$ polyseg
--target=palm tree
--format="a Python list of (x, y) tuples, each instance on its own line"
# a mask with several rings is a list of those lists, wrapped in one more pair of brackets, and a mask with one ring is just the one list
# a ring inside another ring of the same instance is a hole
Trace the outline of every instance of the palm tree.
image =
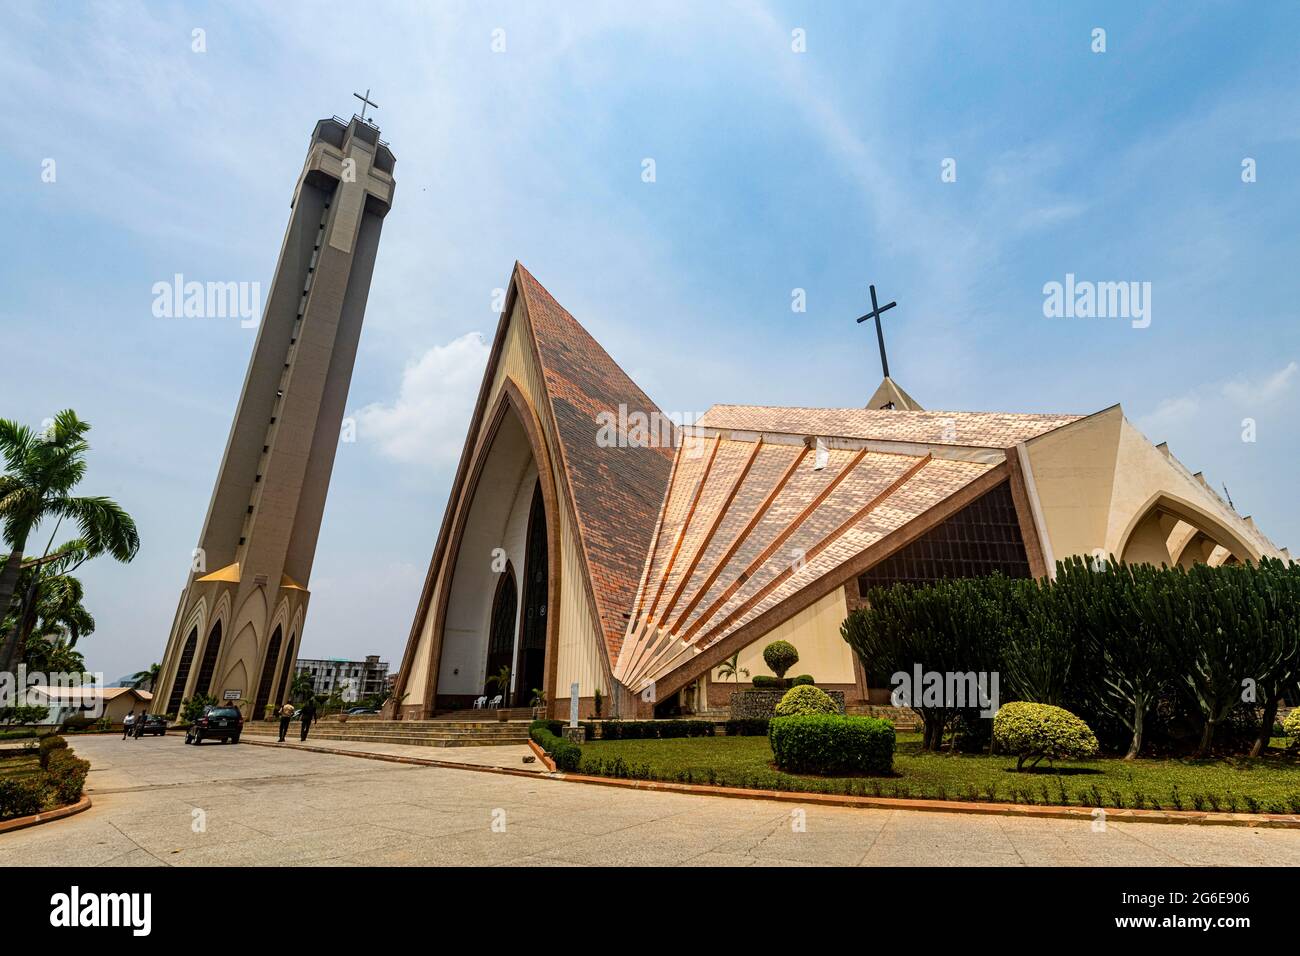
[[(25, 568), (37, 569), (48, 563), (67, 561), (70, 554), (79, 556), (77, 563), (105, 553), (124, 563), (134, 559), (140, 544), (134, 521), (115, 501), (101, 496), (77, 497), (71, 493), (85, 475), (88, 425), (69, 408), (57, 414), (49, 428), (39, 434), (15, 421), (0, 419), (0, 451), (6, 471), (0, 475), (0, 527), (10, 550), (0, 572), (0, 617), (11, 610), (21, 571)], [(36, 573), (22, 598), (20, 619), (5, 636), (0, 649), (0, 671), (12, 671), (17, 661), (24, 623), (35, 613), (43, 576)], [(27, 538), (45, 520), (54, 520), (54, 529), (40, 559), (26, 559)], [(55, 537), (65, 519), (76, 524), (81, 538), (51, 551)]]
[(312, 679), (307, 673), (299, 672), (292, 680), (289, 687), (290, 700), (305, 701), (314, 695), (314, 684)]
[(146, 684), (148, 685), (147, 690), (153, 691), (160, 673), (161, 668), (159, 663), (153, 663), (149, 667), (134, 674), (131, 679), (133, 689), (139, 689)]
[[(90, 635), (95, 629), (95, 619), (83, 605), (84, 588), (78, 579), (61, 571), (73, 556), (73, 552), (65, 552), (61, 561), (25, 568), (20, 575), (18, 589), (24, 598), (15, 604), (0, 628), (0, 633), (18, 632), (15, 661), (26, 661), (29, 651), (36, 653), (42, 644), (57, 641), (73, 649), (80, 638)], [(32, 665), (31, 669), (48, 671), (52, 668)]]
[(487, 678), (486, 683), (489, 687), (495, 685), (502, 697), (503, 701), (503, 707), (509, 706), (509, 690), (512, 673), (511, 668), (507, 665), (503, 665), (496, 674)]
[(739, 651), (730, 658), (718, 665), (718, 674), (721, 679), (732, 678), (737, 685), (741, 674), (748, 679), (750, 675), (749, 669), (739, 667)]

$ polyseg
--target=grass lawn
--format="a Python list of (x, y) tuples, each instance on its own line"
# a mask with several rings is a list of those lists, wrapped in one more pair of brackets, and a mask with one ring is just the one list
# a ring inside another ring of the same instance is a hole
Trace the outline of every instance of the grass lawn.
[(1269, 755), (1255, 760), (1245, 758), (1124, 760), (1111, 758), (1039, 766), (1036, 770), (1016, 774), (1014, 757), (922, 753), (920, 734), (899, 734), (893, 777), (828, 778), (784, 773), (774, 767), (767, 737), (734, 737), (593, 741), (583, 745), (582, 773), (756, 788), (877, 796), (973, 800), (1096, 807), (1218, 810), (1244, 812), (1300, 813), (1300, 758), (1294, 753)]

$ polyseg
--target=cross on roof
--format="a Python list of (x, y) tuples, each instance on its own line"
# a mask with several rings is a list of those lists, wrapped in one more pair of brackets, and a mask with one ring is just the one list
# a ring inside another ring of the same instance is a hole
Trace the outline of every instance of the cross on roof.
[(881, 314), (897, 305), (896, 301), (892, 301), (883, 306), (878, 306), (876, 290), (874, 285), (869, 286), (872, 307), (871, 311), (855, 320), (859, 323), (874, 318), (877, 335), (883, 374), (885, 378), (889, 378), (889, 371), (882, 327), (880, 319)]
[(366, 119), (366, 111), (367, 105), (379, 109), (379, 104), (369, 100), (370, 89), (368, 88), (364, 96), (360, 94), (354, 93), (353, 96), (361, 100), (363, 104), (361, 114), (361, 119)]

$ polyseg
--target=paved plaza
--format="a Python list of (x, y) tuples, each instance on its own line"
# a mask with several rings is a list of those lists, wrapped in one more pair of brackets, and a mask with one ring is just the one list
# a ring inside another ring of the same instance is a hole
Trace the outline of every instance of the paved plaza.
[[(1033, 865), (1300, 865), (1300, 831), (1238, 827), (1111, 823), (1099, 833), (1086, 822), (889, 810), (867, 810), (652, 792), (572, 783), (545, 778), (393, 763), (279, 747), (209, 744), (185, 747), (180, 734), (129, 742), (112, 735), (75, 738), (73, 747), (93, 762), (87, 787), (95, 806), (79, 816), (0, 836), (0, 865), (558, 865)], [(503, 762), (518, 763), (522, 748), (502, 748)], [(446, 760), (450, 750), (419, 748), (421, 755)]]

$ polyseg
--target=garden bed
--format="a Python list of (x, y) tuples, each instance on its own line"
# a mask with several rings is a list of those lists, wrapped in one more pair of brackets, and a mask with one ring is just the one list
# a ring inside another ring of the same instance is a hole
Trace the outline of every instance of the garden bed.
[(1073, 762), (1016, 773), (1014, 757), (922, 752), (919, 734), (899, 734), (893, 776), (822, 777), (784, 773), (773, 766), (771, 749), (766, 737), (710, 737), (677, 739), (593, 741), (583, 746), (579, 772), (590, 775), (760, 789), (900, 798), (1015, 803), (1031, 805), (1238, 812), (1245, 813), (1300, 813), (1300, 756), (1293, 752), (1267, 755), (1261, 758), (1093, 760)]
[(40, 749), (34, 748), (0, 753), (0, 821), (47, 813), (81, 801), (89, 763), (75, 756), (60, 738), (45, 738)]

